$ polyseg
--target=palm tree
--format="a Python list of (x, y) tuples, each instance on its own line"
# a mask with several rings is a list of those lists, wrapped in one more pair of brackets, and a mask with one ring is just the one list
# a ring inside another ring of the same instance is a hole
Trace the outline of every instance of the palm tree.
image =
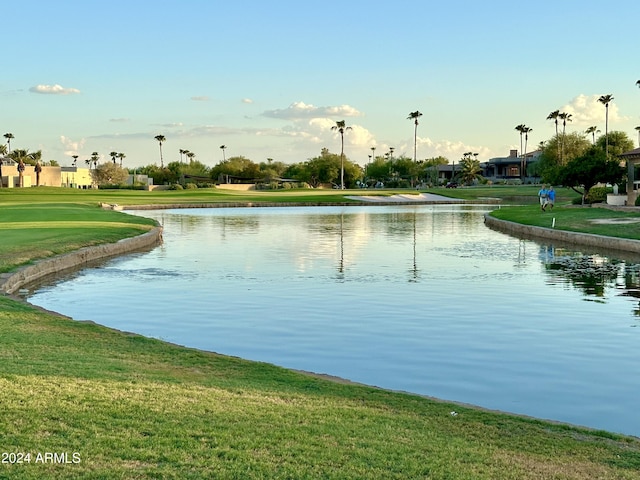
[(79, 155), (75, 154), (77, 155), (72, 155), (73, 160), (72, 165), (73, 166), (75, 167), (77, 163), (77, 158), (78, 160)]
[(336, 130), (340, 133), (341, 139), (341, 189), (344, 189), (344, 132), (347, 130), (351, 130), (351, 127), (347, 127), (345, 121), (341, 120), (342, 121), (336, 121), (336, 125), (332, 126), (330, 130)]
[(180, 163), (183, 163), (183, 154), (187, 153), (189, 151), (184, 149), (179, 149), (180, 157)]
[(116, 162), (116, 157), (118, 156), (118, 152), (113, 151), (109, 153), (109, 155), (111, 158), (113, 163), (115, 164)]
[(225, 151), (227, 147), (227, 146), (223, 144), (219, 147), (222, 151), (223, 155), (223, 161), (226, 161)]
[(122, 162), (125, 157), (126, 159), (126, 155), (123, 153), (118, 153), (117, 156), (120, 160), (120, 167), (122, 167)]
[(161, 168), (163, 168), (163, 163), (162, 146), (163, 142), (167, 141), (166, 140), (165, 136), (161, 134), (159, 135), (157, 135), (153, 138), (159, 142), (160, 156), (161, 164)]
[[(463, 158), (459, 161), (460, 167), (460, 171), (458, 176), (463, 183), (468, 184), (472, 183), (475, 179), (481, 178), (481, 168), (479, 162), (475, 156), (478, 155), (471, 152), (467, 152), (463, 154)], [(453, 182), (453, 176), (452, 179)]]
[(636, 85), (640, 87), (640, 81), (639, 79), (636, 83)]
[(524, 130), (525, 138), (524, 148), (523, 163), (523, 178), (526, 177), (527, 163), (527, 152), (528, 134), (533, 131), (533, 129), (529, 127), (525, 126), (523, 130)]
[(597, 129), (597, 126), (590, 126), (590, 127), (586, 129), (585, 133), (587, 134), (591, 134), (592, 136), (592, 142), (595, 146), (595, 135), (596, 133), (600, 133), (600, 130)]
[(523, 155), (523, 135), (525, 132), (526, 128), (527, 128), (525, 124), (520, 124), (515, 127), (515, 130), (519, 132), (520, 138), (521, 147), (520, 150), (521, 158), (521, 162), (520, 166), (522, 179), (524, 180), (524, 176), (522, 172), (523, 168), (523, 159), (522, 161)]
[(565, 135), (566, 131), (566, 126), (567, 122), (571, 122), (572, 120), (572, 114), (563, 112), (559, 114), (559, 118), (563, 119), (562, 120), (563, 128), (563, 136)]
[(417, 160), (417, 134), (418, 118), (423, 115), (422, 113), (416, 110), (415, 112), (411, 112), (407, 118), (407, 119), (412, 120), (414, 120), (414, 126), (415, 124), (414, 133), (414, 162), (418, 161)]
[(11, 133), (5, 133), (3, 137), (7, 139), (8, 149), (8, 153), (11, 153), (11, 149), (10, 144), (11, 139), (15, 138), (13, 134)]
[(85, 162), (87, 165), (90, 171), (91, 167), (91, 159), (87, 158), (85, 161)]
[(567, 122), (571, 122), (572, 120), (572, 114), (566, 113), (567, 112), (563, 112), (558, 114), (558, 116), (562, 121), (563, 126), (561, 147), (561, 161), (563, 160), (564, 156), (564, 143), (566, 131), (566, 126)]
[(188, 151), (186, 151), (186, 156), (188, 157), (189, 161), (189, 163), (192, 163), (193, 161), (194, 156), (195, 158), (195, 153)]
[[(556, 137), (558, 137), (558, 119), (560, 114), (559, 110), (554, 110), (547, 116), (547, 120), (554, 120), (555, 125)], [(561, 143), (557, 142), (557, 151), (558, 159), (560, 156), (560, 144)]]
[(92, 157), (91, 155), (90, 161), (93, 162), (94, 168), (94, 170), (97, 166), (97, 163), (99, 159), (99, 155), (98, 152), (94, 152), (96, 151), (92, 152)]
[(605, 105), (605, 152), (608, 157), (608, 113), (609, 103), (615, 98), (610, 94), (606, 95), (602, 95), (597, 101)]
[(554, 120), (556, 132), (556, 137), (558, 134), (558, 119), (560, 115), (560, 114), (559, 110), (554, 110), (556, 111), (552, 111), (547, 117), (547, 120)]

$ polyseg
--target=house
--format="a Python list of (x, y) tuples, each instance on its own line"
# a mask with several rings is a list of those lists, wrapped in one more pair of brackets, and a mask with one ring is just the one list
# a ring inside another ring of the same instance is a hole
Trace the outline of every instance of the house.
[(636, 149), (623, 153), (619, 156), (622, 161), (626, 162), (627, 170), (627, 206), (634, 206), (640, 190), (640, 180), (636, 180), (636, 168), (640, 163), (640, 148), (636, 148)]
[(525, 176), (529, 165), (534, 162), (538, 161), (541, 151), (537, 150), (532, 152), (528, 152), (525, 156), (519, 156), (517, 150), (511, 149), (508, 157), (498, 157), (492, 158), (481, 164), (483, 176), (489, 180), (495, 181), (502, 180), (519, 180), (525, 183), (534, 183), (538, 179), (532, 176)]

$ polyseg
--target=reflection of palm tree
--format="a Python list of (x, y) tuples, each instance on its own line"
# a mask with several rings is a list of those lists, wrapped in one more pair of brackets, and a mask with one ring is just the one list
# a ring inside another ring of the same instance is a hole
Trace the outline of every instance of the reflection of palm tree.
[(11, 153), (11, 149), (10, 144), (11, 139), (15, 138), (13, 134), (11, 133), (5, 133), (3, 137), (7, 139), (8, 149), (8, 153)]
[(344, 281), (344, 214), (340, 213), (340, 256), (338, 268), (338, 274), (339, 272), (338, 278)]
[(159, 143), (160, 155), (161, 164), (161, 168), (163, 168), (163, 163), (162, 146), (163, 142), (167, 141), (166, 140), (165, 136), (160, 134), (154, 137)]
[(613, 100), (613, 96), (610, 94), (606, 95), (603, 95), (597, 100), (605, 106), (605, 152), (608, 157), (608, 113), (609, 103)]
[(595, 146), (595, 135), (596, 133), (600, 133), (600, 130), (597, 129), (597, 126), (591, 126), (587, 128), (585, 132), (587, 134), (591, 134), (592, 136), (592, 142)]
[(336, 125), (332, 126), (330, 130), (336, 130), (340, 133), (341, 139), (341, 184), (340, 188), (343, 189), (345, 188), (344, 183), (344, 134), (345, 130), (350, 130), (352, 127), (347, 127), (345, 121), (341, 120), (342, 121), (336, 121)]
[(421, 112), (417, 111), (413, 112), (411, 112), (407, 118), (407, 119), (414, 120), (414, 126), (415, 124), (414, 131), (414, 162), (418, 161), (417, 160), (417, 134), (418, 118), (423, 115)]
[(412, 273), (412, 278), (408, 281), (413, 282), (418, 282), (418, 273), (419, 273), (417, 264), (416, 253), (416, 241), (417, 237), (416, 230), (416, 212), (414, 208), (412, 217), (413, 223), (413, 267), (411, 271)]

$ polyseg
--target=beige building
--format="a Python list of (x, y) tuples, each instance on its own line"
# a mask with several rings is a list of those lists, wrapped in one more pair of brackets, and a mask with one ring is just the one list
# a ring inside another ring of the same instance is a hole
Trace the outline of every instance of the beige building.
[[(39, 186), (47, 186), (77, 188), (85, 189), (90, 188), (95, 188), (90, 172), (89, 168), (50, 166), (43, 166), (38, 179), (35, 171), (35, 167), (31, 165), (25, 165), (22, 182), (24, 187)], [(2, 161), (0, 182), (3, 188), (20, 188), (20, 177), (17, 168), (17, 162), (5, 156)]]

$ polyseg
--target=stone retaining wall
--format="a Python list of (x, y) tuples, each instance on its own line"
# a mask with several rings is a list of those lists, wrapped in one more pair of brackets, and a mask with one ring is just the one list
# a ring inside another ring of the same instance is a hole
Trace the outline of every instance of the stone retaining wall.
[(618, 250), (633, 253), (640, 253), (640, 241), (628, 239), (566, 231), (548, 228), (526, 225), (497, 219), (489, 214), (485, 214), (485, 224), (490, 228), (517, 236), (522, 236), (554, 240), (560, 242), (584, 245), (586, 246), (604, 250)]
[(114, 243), (82, 248), (76, 251), (50, 258), (39, 260), (35, 264), (20, 268), (18, 271), (0, 275), (0, 293), (13, 294), (23, 286), (36, 281), (40, 278), (84, 265), (92, 261), (120, 255), (154, 246), (162, 242), (162, 227), (155, 227), (151, 231), (135, 237), (126, 238)]

